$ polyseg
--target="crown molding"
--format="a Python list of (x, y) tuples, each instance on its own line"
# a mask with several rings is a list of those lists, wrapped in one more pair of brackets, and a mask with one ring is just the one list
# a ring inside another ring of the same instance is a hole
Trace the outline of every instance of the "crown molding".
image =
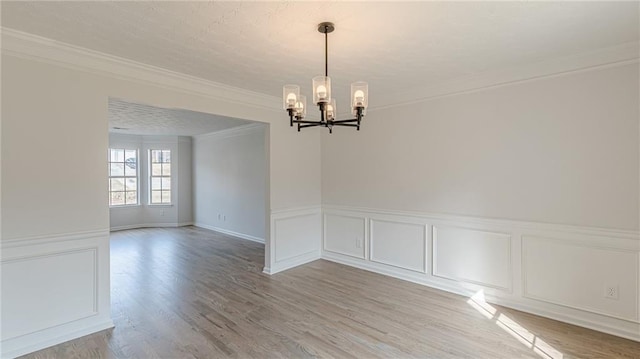
[(40, 61), (83, 71), (151, 85), (246, 106), (269, 110), (282, 111), (280, 98), (211, 81), (115, 56), (61, 42), (5, 27), (0, 26), (2, 53), (21, 58)]
[(224, 138), (233, 137), (246, 134), (263, 129), (267, 125), (259, 123), (251, 123), (226, 129), (208, 133), (191, 136), (195, 141), (204, 139), (209, 138)]
[(113, 140), (119, 143), (130, 144), (134, 144), (147, 143), (151, 144), (158, 143), (174, 144), (183, 143), (191, 143), (191, 136), (177, 135), (163, 135), (159, 134), (149, 135), (144, 135), (127, 133), (113, 132), (109, 132), (109, 141)]
[[(281, 112), (280, 98), (215, 82), (76, 46), (5, 27), (0, 27), (2, 35), (2, 53), (17, 57), (45, 62), (93, 73), (151, 85), (250, 107)], [(435, 99), (551, 77), (567, 75), (578, 72), (591, 71), (608, 67), (638, 63), (640, 56), (640, 42), (630, 42), (615, 46), (578, 54), (515, 66), (435, 83), (423, 88), (385, 95), (378, 104), (370, 107), (367, 111), (372, 111), (403, 106)], [(350, 116), (346, 111), (343, 115)]]
[(615, 46), (558, 58), (554, 58), (542, 61), (505, 68), (499, 70), (486, 72), (432, 84), (426, 87), (393, 94), (386, 96), (386, 101), (375, 106), (370, 106), (369, 111), (398, 107), (445, 97), (474, 92), (547, 78), (562, 76), (581, 72), (592, 71), (610, 67), (620, 66), (638, 63), (640, 56), (640, 42), (630, 42)]

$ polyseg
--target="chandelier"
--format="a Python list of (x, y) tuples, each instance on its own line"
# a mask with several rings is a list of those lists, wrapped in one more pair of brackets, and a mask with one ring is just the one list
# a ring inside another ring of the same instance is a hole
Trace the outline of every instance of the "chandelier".
[(351, 103), (352, 113), (355, 118), (342, 120), (336, 120), (337, 111), (335, 99), (331, 97), (331, 80), (328, 76), (328, 34), (334, 31), (335, 27), (333, 23), (329, 22), (323, 22), (318, 25), (318, 31), (324, 34), (325, 38), (325, 72), (324, 76), (317, 76), (312, 79), (313, 93), (313, 102), (319, 107), (320, 113), (320, 121), (315, 121), (305, 120), (307, 106), (306, 97), (300, 94), (300, 87), (296, 85), (285, 85), (283, 88), (283, 105), (289, 116), (290, 120), (290, 127), (296, 122), (299, 132), (302, 128), (319, 126), (326, 127), (331, 134), (333, 126), (341, 126), (354, 127), (359, 131), (362, 118), (366, 115), (366, 110), (368, 103), (368, 84), (365, 82), (355, 82), (351, 84)]

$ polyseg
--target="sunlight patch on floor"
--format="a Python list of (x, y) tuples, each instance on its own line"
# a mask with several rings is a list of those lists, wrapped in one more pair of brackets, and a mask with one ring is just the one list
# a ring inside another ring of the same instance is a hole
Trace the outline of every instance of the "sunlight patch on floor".
[(494, 307), (489, 304), (485, 301), (484, 293), (481, 289), (466, 302), (488, 319), (492, 320), (502, 329), (541, 357), (547, 359), (563, 359), (563, 354), (516, 322), (500, 312)]

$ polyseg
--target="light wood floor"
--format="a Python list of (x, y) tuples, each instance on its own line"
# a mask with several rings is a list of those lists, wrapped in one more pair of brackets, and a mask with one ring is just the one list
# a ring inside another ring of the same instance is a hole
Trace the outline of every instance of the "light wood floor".
[(467, 298), (384, 276), (321, 260), (270, 277), (262, 273), (264, 245), (193, 227), (176, 229), (146, 229), (114, 232), (111, 239), (112, 316), (117, 327), (31, 354), (27, 358), (211, 358), (225, 357), (246, 358), (290, 358), (313, 357), (370, 358), (640, 358), (640, 343), (504, 308), (483, 303), (470, 305)]

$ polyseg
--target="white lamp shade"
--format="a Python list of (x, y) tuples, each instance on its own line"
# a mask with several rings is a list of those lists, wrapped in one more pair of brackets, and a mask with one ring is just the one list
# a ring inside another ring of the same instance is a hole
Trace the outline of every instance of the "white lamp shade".
[(351, 84), (351, 104), (353, 109), (360, 107), (367, 108), (368, 104), (368, 84), (365, 82), (355, 82)]
[(317, 76), (312, 79), (313, 91), (313, 98), (315, 104), (324, 103), (328, 103), (331, 98), (331, 78), (324, 76)]
[(297, 101), (298, 102), (300, 94), (300, 87), (296, 85), (285, 85), (283, 88), (283, 106), (285, 110), (290, 109), (294, 109)]

